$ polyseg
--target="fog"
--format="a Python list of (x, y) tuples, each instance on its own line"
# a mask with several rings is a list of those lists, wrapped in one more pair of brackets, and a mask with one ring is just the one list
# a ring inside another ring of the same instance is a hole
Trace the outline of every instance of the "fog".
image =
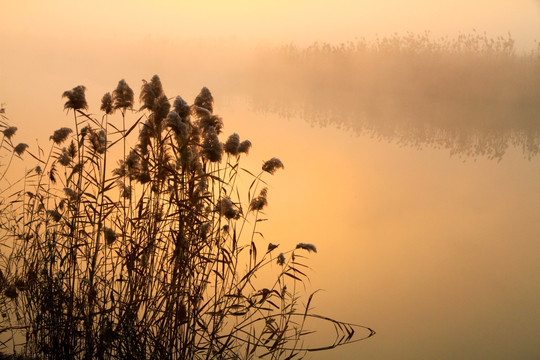
[[(21, 109), (24, 119), (37, 116), (36, 107), (42, 112), (61, 92), (77, 83), (85, 83), (97, 99), (120, 78), (125, 78), (136, 86), (142, 78), (158, 73), (176, 87), (170, 91), (195, 94), (202, 85), (213, 86), (222, 83), (229, 85), (235, 81), (225, 76), (232, 67), (243, 69), (243, 63), (252, 62), (253, 50), (263, 47), (278, 47), (291, 44), (304, 48), (316, 42), (337, 45), (362, 39), (372, 41), (378, 37), (390, 37), (395, 33), (403, 36), (408, 32), (422, 35), (428, 30), (434, 40), (443, 37), (457, 38), (460, 34), (487, 33), (490, 38), (513, 36), (517, 53), (537, 48), (540, 8), (538, 1), (524, 1), (509, 3), (504, 1), (456, 2), (435, 5), (427, 1), (339, 1), (335, 2), (325, 1), (264, 1), (256, 3), (236, 0), (231, 2), (209, 1), (202, 5), (193, 2), (161, 1), (74, 2), (64, 1), (45, 3), (39, 1), (3, 2), (0, 29), (2, 44), (2, 56), (0, 60), (1, 100), (13, 111)], [(35, 106), (22, 106), (22, 99), (28, 99), (32, 93)]]
[(526, 157), (536, 156), (539, 149), (538, 137), (540, 129), (537, 118), (540, 108), (537, 101), (540, 87), (540, 48), (525, 54), (516, 54), (512, 36), (493, 38), (474, 32), (453, 38), (433, 38), (429, 33), (397, 35), (334, 45), (317, 43), (303, 49), (291, 46), (263, 53), (253, 68), (249, 91), (254, 107), (263, 111), (272, 111), (288, 117), (301, 117), (319, 126), (334, 126), (357, 133), (420, 148), (426, 146), (445, 148), (453, 154), (469, 156), (483, 156), (500, 160), (509, 146), (520, 147)]
[(316, 243), (319, 253), (310, 257), (310, 290), (323, 289), (314, 299), (314, 312), (376, 329), (376, 337), (329, 352), (308, 354), (308, 358), (385, 359), (447, 358), (534, 359), (540, 357), (536, 339), (540, 331), (539, 245), (540, 177), (540, 104), (540, 3), (536, 1), (457, 1), (441, 3), (426, 1), (212, 1), (203, 2), (163, 1), (36, 1), (2, 2), (0, 29), (0, 99), (12, 124), (20, 128), (16, 137), (34, 149), (47, 143), (53, 131), (72, 122), (63, 110), (62, 92), (80, 84), (86, 86), (90, 112), (98, 114), (99, 100), (124, 77), (135, 91), (154, 74), (160, 74), (167, 96), (181, 95), (190, 103), (204, 85), (215, 95), (215, 112), (224, 117), (226, 135), (235, 131), (255, 144), (244, 167), (257, 168), (262, 160), (277, 155), (285, 164), (285, 170), (271, 179), (268, 218), (261, 228), (267, 241), (290, 247), (299, 242)]

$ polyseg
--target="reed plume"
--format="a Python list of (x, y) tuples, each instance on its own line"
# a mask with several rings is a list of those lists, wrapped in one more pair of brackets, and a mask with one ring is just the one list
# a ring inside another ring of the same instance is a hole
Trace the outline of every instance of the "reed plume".
[(187, 103), (181, 96), (177, 96), (173, 104), (174, 111), (180, 116), (183, 121), (186, 121), (187, 118), (190, 114), (190, 107)]
[(267, 199), (267, 188), (263, 188), (258, 196), (253, 199), (252, 200), (250, 206), (250, 210), (256, 211), (260, 211), (261, 210), (268, 204)]
[(129, 86), (124, 79), (123, 79), (118, 82), (117, 88), (113, 91), (112, 95), (113, 103), (113, 108), (116, 109), (123, 109), (123, 110), (132, 108), (134, 103), (134, 92)]
[(9, 126), (3, 130), (4, 137), (9, 140), (10, 139), (13, 137), (17, 130), (17, 127), (11, 126)]
[(264, 163), (262, 167), (262, 170), (271, 174), (273, 174), (279, 169), (284, 167), (283, 163), (279, 159), (274, 157)]
[(308, 243), (299, 243), (296, 245), (296, 249), (303, 249), (309, 251), (307, 252), (312, 252), (312, 251), (316, 253), (317, 251), (315, 245)]
[(24, 143), (20, 143), (16, 145), (13, 150), (18, 156), (20, 156), (25, 152), (28, 147), (28, 145)]
[(50, 136), (50, 138), (54, 143), (58, 145), (64, 142), (67, 138), (73, 131), (72, 129), (65, 127), (63, 127), (59, 129), (54, 131), (53, 135)]
[(68, 99), (64, 105), (64, 109), (83, 110), (88, 108), (87, 102), (85, 97), (85, 93), (86, 87), (81, 85), (79, 85), (70, 90), (63, 93), (62, 97), (67, 97)]
[(241, 153), (248, 154), (252, 144), (249, 140), (245, 140), (241, 142), (238, 147), (238, 153)]
[(224, 148), (225, 152), (231, 155), (236, 155), (239, 153), (240, 139), (238, 134), (234, 133), (229, 136), (229, 137), (224, 146)]
[(143, 104), (140, 109), (141, 110), (147, 109), (150, 110), (154, 110), (156, 101), (160, 96), (164, 95), (162, 86), (161, 81), (158, 75), (154, 75), (149, 82), (143, 79), (143, 84), (141, 88), (140, 100)]
[(114, 109), (113, 108), (113, 100), (112, 95), (108, 92), (104, 94), (101, 100), (101, 105), (100, 110), (104, 111), (107, 114), (112, 114)]
[(215, 129), (213, 126), (209, 126), (204, 134), (203, 139), (202, 148), (201, 152), (205, 159), (211, 162), (217, 162), (221, 161), (222, 156), (223, 152), (223, 146), (218, 137)]
[(212, 95), (210, 91), (207, 87), (203, 87), (198, 95), (195, 100), (194, 103), (195, 106), (203, 108), (207, 110), (211, 113), (213, 112), (213, 104), (214, 100)]

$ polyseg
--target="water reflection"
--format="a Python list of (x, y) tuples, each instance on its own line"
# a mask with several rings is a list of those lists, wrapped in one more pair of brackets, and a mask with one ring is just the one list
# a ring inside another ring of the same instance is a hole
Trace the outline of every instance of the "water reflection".
[(246, 87), (255, 110), (272, 112), (287, 117), (301, 117), (318, 126), (333, 126), (409, 146), (442, 148), (461, 156), (483, 157), (500, 160), (509, 147), (518, 147), (528, 159), (537, 155), (540, 149), (540, 104), (537, 100), (540, 95), (540, 51), (519, 54), (514, 50), (512, 37), (491, 39), (484, 35), (474, 33), (453, 39), (446, 38), (433, 40), (427, 35), (394, 36), (370, 42), (363, 40), (338, 46), (316, 44), (304, 50), (293, 46), (264, 52), (252, 68)]
[[(248, 162), (270, 153), (279, 155), (287, 168), (272, 180), (271, 196), (267, 213), (269, 220), (261, 225), (266, 239), (279, 239), (281, 246), (306, 241), (316, 244), (319, 252), (309, 258), (311, 289), (324, 289), (314, 297), (313, 309), (338, 319), (366, 325), (377, 331), (377, 335), (361, 344), (336, 348), (330, 353), (312, 353), (309, 357), (315, 359), (411, 359), (415, 358), (430, 359), (505, 359), (515, 357), (514, 352), (519, 349), (519, 358), (537, 358), (539, 354), (534, 336), (540, 331), (537, 305), (540, 299), (538, 256), (539, 251), (537, 218), (540, 210), (540, 162), (524, 160), (517, 150), (510, 147), (500, 163), (481, 158), (474, 162), (449, 157), (446, 151), (429, 148), (419, 151), (374, 139), (358, 138), (332, 127), (320, 128), (295, 118), (289, 120), (274, 113), (253, 113), (240, 103), (221, 113), (228, 119), (237, 119), (240, 134), (248, 134), (255, 145)], [(324, 328), (312, 343), (324, 346), (332, 336)]]

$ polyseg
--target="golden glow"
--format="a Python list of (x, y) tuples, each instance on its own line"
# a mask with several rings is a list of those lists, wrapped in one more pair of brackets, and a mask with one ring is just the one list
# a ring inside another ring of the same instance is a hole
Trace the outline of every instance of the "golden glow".
[(257, 169), (261, 160), (276, 156), (284, 162), (285, 170), (270, 179), (268, 221), (260, 224), (266, 240), (286, 246), (302, 241), (316, 244), (320, 253), (310, 258), (312, 289), (323, 288), (314, 301), (315, 312), (374, 327), (379, 334), (371, 340), (315, 358), (417, 359), (479, 359), (538, 358), (540, 284), (539, 258), (540, 168), (538, 156), (527, 162), (518, 151), (509, 151), (500, 163), (483, 159), (465, 162), (443, 150), (417, 150), (347, 133), (333, 127), (315, 128), (294, 115), (289, 119), (249, 110), (249, 104), (228, 94), (233, 85), (221, 75), (230, 67), (240, 67), (249, 60), (245, 48), (256, 49), (261, 43), (306, 45), (316, 41), (339, 43), (361, 38), (430, 30), (436, 37), (483, 30), (492, 36), (512, 34), (518, 46), (531, 47), (540, 39), (540, 4), (532, 0), (433, 1), (429, 0), (358, 1), (350, 0), (249, 0), (163, 1), (105, 0), (2, 1), (0, 28), (0, 103), (5, 103), (7, 116), (19, 129), (18, 136), (34, 147), (33, 138), (44, 144), (53, 130), (72, 122), (62, 111), (62, 92), (79, 84), (85, 84), (91, 112), (97, 113), (100, 98), (124, 77), (137, 94), (142, 80), (159, 73), (169, 96), (181, 95), (190, 102), (202, 86), (208, 86), (216, 96), (216, 112), (224, 117), (227, 135), (235, 130), (255, 144), (245, 166)]
[(223, 38), (234, 37), (241, 39), (288, 42), (345, 41), (364, 36), (387, 35), (396, 32), (403, 33), (407, 31), (417, 32), (430, 31), (438, 35), (450, 35), (475, 29), (493, 34), (505, 34), (510, 31), (517, 38), (531, 43), (540, 34), (540, 7), (537, 1), (530, 0), (512, 1), (466, 1), (436, 2), (424, 0), (362, 1), (341, 0), (309, 1), (304, 0), (288, 1), (281, 0), (247, 1), (243, 0), (227, 1), (211, 0), (202, 2), (196, 1), (87, 1), (60, 1), (48, 2), (28, 1), (6, 2), (2, 5), (2, 21), (0, 28), (2, 33), (10, 33), (60, 37), (74, 40), (94, 38), (114, 39), (118, 42), (128, 41), (147, 36), (174, 39), (189, 39), (203, 37)]

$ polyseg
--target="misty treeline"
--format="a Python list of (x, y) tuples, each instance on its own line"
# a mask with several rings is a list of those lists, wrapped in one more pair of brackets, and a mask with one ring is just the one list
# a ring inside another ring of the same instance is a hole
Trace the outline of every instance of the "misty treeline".
[(317, 43), (305, 48), (291, 45), (261, 51), (248, 76), (246, 91), (256, 109), (278, 113), (284, 116), (299, 116), (322, 126), (331, 125), (408, 145), (446, 148), (453, 154), (501, 159), (509, 146), (521, 147), (525, 157), (538, 155), (540, 140), (540, 43), (533, 50), (517, 52), (511, 35), (490, 38), (485, 34), (474, 32), (453, 38), (446, 37), (435, 39), (429, 34), (396, 34), (371, 40), (362, 39), (337, 45)]
[[(243, 168), (240, 161), (249, 153), (252, 143), (233, 132), (222, 143), (224, 120), (214, 113), (214, 100), (210, 91), (204, 87), (191, 106), (181, 97), (166, 97), (159, 77), (155, 76), (143, 82), (140, 93), (140, 108), (135, 110), (134, 92), (123, 79), (112, 92), (104, 94), (99, 113), (89, 112), (84, 85), (63, 92), (68, 119), (65, 126), (51, 132), (49, 143), (33, 147), (15, 140), (20, 135), (1, 109), (0, 127), (0, 352), (9, 352), (33, 359), (252, 359), (300, 358), (308, 351), (328, 349), (373, 335), (370, 329), (355, 333), (360, 327), (313, 314), (310, 307), (313, 295), (306, 292), (305, 283), (309, 269), (304, 255), (316, 251), (316, 247), (299, 239), (295, 249), (282, 249), (278, 239), (265, 239), (260, 231), (268, 201), (267, 177), (285, 166), (278, 158), (269, 158), (257, 172)], [(328, 323), (337, 329), (336, 338), (324, 344), (309, 344), (304, 341), (312, 332), (308, 326), (309, 320)]]

